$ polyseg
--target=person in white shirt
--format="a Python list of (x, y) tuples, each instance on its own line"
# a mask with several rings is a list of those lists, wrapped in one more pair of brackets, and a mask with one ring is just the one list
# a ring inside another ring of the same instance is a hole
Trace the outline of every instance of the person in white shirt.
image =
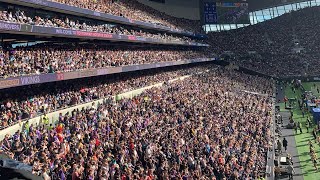
[(46, 180), (51, 180), (51, 179), (47, 172), (47, 168), (44, 168), (44, 170), (42, 174), (43, 179)]

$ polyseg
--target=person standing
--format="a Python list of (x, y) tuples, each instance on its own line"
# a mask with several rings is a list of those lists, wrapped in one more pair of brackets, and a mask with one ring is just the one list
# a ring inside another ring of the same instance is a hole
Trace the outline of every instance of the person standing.
[(50, 127), (49, 126), (49, 118), (45, 112), (42, 119), (44, 120), (42, 121), (46, 128)]
[(312, 123), (308, 114), (307, 119), (307, 120), (310, 126), (311, 126), (311, 122)]
[(285, 96), (284, 99), (285, 107), (287, 107), (288, 98)]
[(302, 133), (302, 126), (301, 122), (298, 122), (298, 126), (300, 133), (301, 135)]
[(43, 168), (42, 176), (44, 180), (51, 180), (50, 176), (48, 174), (48, 168), (46, 167)]
[(317, 141), (317, 132), (315, 127), (313, 130), (313, 133), (312, 133), (316, 143)]
[(311, 152), (311, 159), (313, 163), (313, 165), (316, 171), (318, 170), (317, 163), (317, 155), (314, 151), (312, 154)]
[(297, 134), (298, 126), (297, 122), (294, 122), (294, 126), (295, 134)]
[(288, 142), (287, 142), (286, 138), (284, 138), (282, 143), (285, 150), (286, 152), (287, 150)]
[(302, 114), (304, 114), (303, 110), (302, 109), (302, 100), (298, 99), (298, 105), (300, 110), (302, 110)]
[(282, 153), (282, 145), (280, 140), (278, 140), (277, 143), (277, 148), (279, 153)]
[(306, 125), (307, 132), (309, 133), (309, 130), (310, 124), (308, 120), (308, 118), (305, 125)]
[(293, 179), (293, 175), (295, 172), (293, 167), (291, 163), (288, 167), (287, 165), (287, 171), (289, 175), (289, 179)]

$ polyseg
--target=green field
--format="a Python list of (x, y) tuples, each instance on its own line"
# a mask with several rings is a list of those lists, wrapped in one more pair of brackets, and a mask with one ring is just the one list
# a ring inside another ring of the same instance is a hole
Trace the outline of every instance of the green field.
[[(302, 117), (302, 113), (298, 106), (298, 105), (297, 101), (294, 106), (293, 115), (294, 122), (295, 121), (299, 121), (302, 123), (303, 127), (303, 132), (301, 135), (299, 132), (295, 135), (295, 139), (299, 155), (300, 164), (302, 169), (304, 180), (320, 180), (320, 165), (318, 165), (319, 170), (317, 172), (313, 166), (309, 153), (309, 148), (308, 141), (311, 140), (314, 144), (315, 149), (319, 158), (320, 147), (316, 144), (315, 143), (314, 139), (311, 133), (312, 129), (310, 128), (308, 134), (305, 127), (306, 117), (308, 116)], [(308, 83), (303, 83), (304, 88), (308, 91), (312, 91), (316, 96), (320, 96), (320, 94), (317, 93), (317, 89), (313, 87), (315, 83), (320, 89), (320, 82), (306, 82)], [(288, 98), (300, 98), (302, 93), (302, 92), (298, 90), (294, 93), (293, 92), (290, 85), (285, 89), (285, 93)], [(281, 103), (281, 111), (284, 111), (284, 103)], [(312, 118), (312, 114), (310, 114), (311, 120)]]

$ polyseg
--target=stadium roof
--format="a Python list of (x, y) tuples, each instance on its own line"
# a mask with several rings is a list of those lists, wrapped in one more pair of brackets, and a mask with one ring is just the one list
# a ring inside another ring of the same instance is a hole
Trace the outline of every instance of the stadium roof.
[[(189, 19), (195, 20), (199, 20), (200, 18), (200, 4), (201, 0), (165, 0), (165, 3), (163, 3), (153, 2), (156, 0), (136, 0), (146, 5), (173, 16), (179, 17), (183, 17)], [(202, 1), (233, 2), (247, 2), (249, 7), (249, 11), (252, 12), (259, 10), (266, 9), (271, 7), (280, 6), (288, 4), (291, 4), (299, 2), (307, 1), (309, 0), (204, 0)]]
[[(278, 6), (282, 5), (295, 3), (299, 2), (308, 1), (306, 0), (242, 0), (249, 3), (249, 7), (250, 11), (254, 11), (268, 8), (276, 6)], [(228, 1), (226, 0), (225, 0), (226, 2)]]
[[(248, 2), (249, 4), (250, 10), (253, 11), (267, 8), (275, 6), (279, 6), (281, 5), (294, 3), (299, 2), (308, 1), (306, 0), (212, 0), (214, 3), (214, 1), (221, 2)], [(165, 4), (169, 6), (171, 5), (176, 6), (195, 7), (199, 7), (200, 1), (202, 0), (165, 0)], [(139, 0), (137, 1), (145, 3), (148, 1), (151, 1), (149, 0)], [(207, 0), (209, 1), (211, 0)]]

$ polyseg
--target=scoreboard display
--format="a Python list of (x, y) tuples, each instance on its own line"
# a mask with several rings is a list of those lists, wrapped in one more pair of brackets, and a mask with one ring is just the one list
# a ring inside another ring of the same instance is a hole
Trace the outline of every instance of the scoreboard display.
[(215, 0), (202, 0), (201, 3), (200, 7), (201, 18), (202, 24), (250, 24), (249, 11), (249, 6), (247, 2), (239, 0), (237, 1), (234, 0), (224, 1), (223, 2)]
[(217, 24), (218, 20), (217, 13), (217, 7), (215, 2), (205, 2), (204, 5), (204, 20), (205, 24)]

